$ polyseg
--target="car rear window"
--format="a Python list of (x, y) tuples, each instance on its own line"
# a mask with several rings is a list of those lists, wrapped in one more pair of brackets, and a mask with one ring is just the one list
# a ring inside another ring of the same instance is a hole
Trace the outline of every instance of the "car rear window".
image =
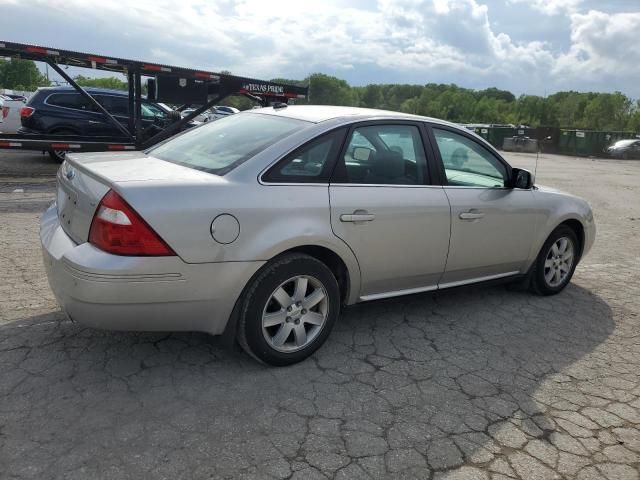
[(190, 130), (168, 141), (150, 149), (146, 153), (163, 160), (219, 175), (223, 175), (275, 142), (309, 125), (307, 121), (261, 114), (244, 113), (232, 115)]

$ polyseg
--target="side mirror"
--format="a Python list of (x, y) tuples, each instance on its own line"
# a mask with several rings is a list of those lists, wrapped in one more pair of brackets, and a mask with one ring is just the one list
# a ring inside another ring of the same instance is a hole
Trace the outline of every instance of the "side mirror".
[(533, 186), (533, 181), (531, 173), (525, 169), (513, 168), (512, 171), (512, 176), (511, 187), (521, 189), (531, 189)]
[(352, 158), (355, 160), (360, 161), (364, 161), (364, 162), (368, 161), (371, 154), (371, 150), (369, 148), (363, 147), (355, 147), (352, 154)]

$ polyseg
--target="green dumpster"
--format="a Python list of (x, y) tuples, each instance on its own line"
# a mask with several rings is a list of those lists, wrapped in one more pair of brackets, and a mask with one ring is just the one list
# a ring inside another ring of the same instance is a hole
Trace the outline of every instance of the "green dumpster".
[(509, 137), (513, 137), (517, 135), (517, 129), (510, 126), (492, 126), (488, 128), (487, 136), (487, 140), (496, 148), (501, 149), (504, 143), (504, 139)]
[(559, 138), (558, 147), (558, 151), (560, 154), (571, 155), (576, 155), (576, 130), (561, 129)]
[(559, 144), (559, 153), (570, 155), (589, 157), (598, 156), (605, 156), (606, 148), (613, 143), (620, 139), (629, 138), (633, 138), (633, 132), (622, 132), (579, 130), (562, 129), (560, 133)]

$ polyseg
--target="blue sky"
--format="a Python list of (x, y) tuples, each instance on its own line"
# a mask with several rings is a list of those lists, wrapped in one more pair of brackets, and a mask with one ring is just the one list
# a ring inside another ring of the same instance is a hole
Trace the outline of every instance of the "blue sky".
[(0, 17), (21, 19), (3, 23), (0, 38), (7, 40), (213, 70), (228, 70), (236, 74), (266, 79), (275, 77), (298, 78), (320, 71), (342, 77), (355, 86), (370, 83), (452, 83), (471, 88), (499, 87), (516, 93), (549, 94), (559, 90), (621, 91), (634, 98), (640, 97), (640, 0), (310, 0), (293, 2), (281, 0), (183, 0), (179, 2), (160, 0), (138, 0), (128, 5), (118, 0), (0, 0)]

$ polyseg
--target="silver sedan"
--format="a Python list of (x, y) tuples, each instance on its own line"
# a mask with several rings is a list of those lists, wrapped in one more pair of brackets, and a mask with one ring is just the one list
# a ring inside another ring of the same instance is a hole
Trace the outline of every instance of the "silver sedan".
[(147, 151), (69, 155), (58, 173), (57, 200), (42, 217), (40, 233), (49, 282), (63, 310), (73, 320), (92, 327), (124, 330), (201, 331), (236, 339), (253, 357), (272, 365), (285, 365), (300, 361), (315, 351), (327, 338), (343, 306), (365, 301), (497, 280), (518, 282), (541, 296), (559, 293), (569, 282), (579, 260), (590, 250), (596, 232), (590, 207), (583, 199), (535, 185), (529, 172), (511, 167), (493, 147), (468, 130), (439, 120), (391, 112), (341, 107), (285, 106), (243, 112), (187, 131)]

